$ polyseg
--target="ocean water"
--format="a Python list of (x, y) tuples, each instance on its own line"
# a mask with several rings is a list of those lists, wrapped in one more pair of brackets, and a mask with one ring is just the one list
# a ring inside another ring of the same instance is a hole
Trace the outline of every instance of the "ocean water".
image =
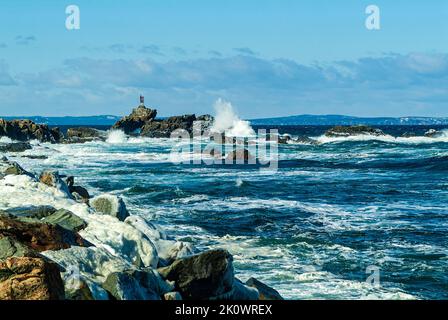
[[(445, 135), (435, 139), (422, 137), (398, 138), (405, 131), (422, 135), (428, 127), (392, 127), (382, 128), (389, 136), (377, 138), (368, 136), (334, 139), (323, 137), (326, 127), (281, 127), (280, 132), (313, 137), (320, 141), (319, 145), (293, 144), (279, 146), (279, 168), (277, 172), (262, 171), (256, 166), (232, 165), (200, 165), (172, 163), (170, 153), (176, 142), (168, 139), (131, 138), (115, 133), (107, 141), (74, 145), (37, 145), (28, 154), (49, 156), (45, 161), (11, 156), (29, 170), (57, 169), (62, 173), (75, 176), (77, 184), (87, 187), (92, 194), (109, 192), (122, 195), (132, 213), (149, 217), (176, 239), (191, 242), (200, 249), (225, 247), (233, 254), (237, 276), (244, 281), (253, 276), (277, 289), (287, 299), (448, 299), (448, 130), (443, 128)], [(377, 270), (379, 275), (374, 284), (366, 282), (372, 270)]]

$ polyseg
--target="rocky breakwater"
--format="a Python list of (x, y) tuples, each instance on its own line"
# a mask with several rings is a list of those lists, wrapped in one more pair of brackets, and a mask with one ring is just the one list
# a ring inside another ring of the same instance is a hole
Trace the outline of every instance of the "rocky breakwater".
[(193, 131), (194, 122), (199, 121), (201, 122), (202, 133), (209, 129), (213, 122), (213, 117), (206, 115), (196, 117), (196, 115), (189, 115), (175, 116), (164, 119), (156, 119), (157, 114), (157, 110), (148, 108), (144, 106), (140, 106), (132, 110), (130, 115), (123, 117), (111, 128), (117, 130), (121, 130), (128, 134), (137, 134), (145, 137), (160, 138), (169, 138), (174, 131), (180, 129), (184, 130), (191, 134)]
[(127, 209), (125, 201), (116, 195), (108, 194), (95, 195), (88, 201), (75, 195), (80, 189), (74, 187), (74, 178), (69, 177), (65, 179), (55, 171), (49, 171), (39, 174), (28, 172), (19, 165), (3, 157), (0, 162), (0, 300), (9, 299), (43, 300), (58, 299), (84, 300), (101, 299), (126, 300), (151, 300), (266, 299), (281, 299), (278, 292), (253, 278), (244, 284), (235, 277), (232, 255), (227, 250), (218, 249), (199, 253), (190, 243), (178, 241), (169, 237), (149, 218), (135, 215)]

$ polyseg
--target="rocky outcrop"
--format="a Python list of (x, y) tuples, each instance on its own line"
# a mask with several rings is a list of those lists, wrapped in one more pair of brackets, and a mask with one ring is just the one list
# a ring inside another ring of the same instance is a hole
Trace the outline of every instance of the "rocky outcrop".
[(170, 292), (173, 288), (158, 275), (155, 271), (151, 270), (144, 271), (130, 270), (131, 271), (115, 272), (109, 275), (103, 285), (103, 288), (109, 293), (110, 297), (116, 300), (161, 300), (165, 293)]
[(0, 137), (5, 136), (13, 140), (20, 141), (38, 140), (41, 142), (46, 142), (55, 143), (60, 142), (63, 136), (58, 128), (52, 128), (50, 129), (48, 125), (42, 124), (37, 124), (30, 120), (14, 120), (8, 121), (0, 118)]
[(182, 116), (176, 116), (168, 118), (164, 120), (155, 120), (147, 123), (142, 127), (141, 131), (141, 135), (146, 137), (157, 138), (169, 138), (172, 132), (179, 129), (184, 130), (191, 134), (193, 130), (193, 122), (197, 120), (195, 115), (184, 115)]
[(65, 299), (64, 288), (59, 269), (57, 265), (41, 258), (23, 257), (12, 257), (0, 262), (0, 300), (61, 300)]
[(146, 108), (145, 106), (140, 106), (135, 108), (130, 115), (123, 118), (118, 121), (112, 128), (115, 129), (124, 131), (127, 134), (133, 133), (142, 128), (146, 124), (152, 121), (156, 118), (157, 114), (157, 110), (153, 109)]
[(337, 126), (328, 130), (325, 134), (325, 136), (330, 137), (344, 137), (360, 135), (385, 136), (383, 135), (385, 135), (383, 131), (379, 129), (374, 128), (367, 126), (361, 125), (357, 125), (359, 126)]
[(252, 287), (257, 289), (259, 294), (259, 300), (284, 300), (282, 296), (274, 289), (270, 287), (258, 280), (254, 278), (250, 278), (246, 283), (247, 286)]
[(66, 249), (72, 246), (88, 246), (91, 245), (78, 234), (69, 230), (65, 229), (58, 225), (54, 225), (31, 221), (24, 221), (10, 215), (0, 214), (0, 238), (8, 237), (39, 252), (49, 250), (57, 250)]
[(167, 280), (175, 282), (175, 288), (185, 300), (200, 300), (217, 299), (227, 294), (231, 293), (234, 283), (234, 278), (233, 259), (229, 252), (225, 250), (212, 250), (201, 254), (174, 261), (170, 266), (158, 270), (161, 276)]
[(19, 142), (15, 143), (0, 143), (0, 152), (6, 152), (17, 153), (32, 149), (32, 146), (27, 142)]
[(97, 129), (93, 128), (85, 127), (76, 127), (74, 128), (70, 128), (67, 130), (66, 139), (62, 142), (67, 143), (82, 143), (94, 141), (105, 141), (107, 135), (105, 131), (101, 131)]
[(104, 194), (106, 195), (101, 195), (94, 198), (90, 200), (91, 207), (95, 209), (98, 214), (110, 215), (115, 217), (121, 221), (124, 221), (129, 215), (129, 213), (124, 202), (121, 198), (114, 195), (108, 194)]

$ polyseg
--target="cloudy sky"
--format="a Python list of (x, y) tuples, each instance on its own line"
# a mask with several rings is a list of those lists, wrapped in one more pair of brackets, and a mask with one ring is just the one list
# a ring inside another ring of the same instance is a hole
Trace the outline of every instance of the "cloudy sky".
[[(409, 1), (405, 0), (264, 0), (130, 0), (126, 1), (100, 0), (91, 1), (83, 0), (16, 0), (2, 2), (0, 6), (0, 115), (72, 115), (125, 114), (138, 103), (138, 94), (143, 93), (149, 106), (157, 107), (161, 116), (189, 113), (208, 113), (213, 111), (213, 103), (220, 97), (232, 102), (243, 117), (252, 118), (301, 114), (342, 114), (364, 116), (448, 116), (448, 0)], [(381, 30), (367, 30), (365, 8), (371, 4), (378, 5), (381, 15)], [(72, 3), (80, 7), (80, 30), (66, 30), (66, 7)]]

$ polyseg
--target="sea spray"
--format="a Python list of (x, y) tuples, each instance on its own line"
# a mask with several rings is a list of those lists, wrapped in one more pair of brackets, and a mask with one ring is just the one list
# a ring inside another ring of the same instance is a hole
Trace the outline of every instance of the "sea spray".
[(241, 120), (236, 113), (233, 108), (232, 104), (228, 102), (221, 99), (217, 99), (214, 106), (216, 114), (215, 119), (211, 132), (225, 132), (227, 136), (243, 137), (254, 136), (255, 133), (248, 121)]
[(110, 144), (121, 144), (126, 143), (128, 139), (126, 135), (123, 131), (119, 130), (112, 130), (108, 132), (108, 136), (106, 142)]

